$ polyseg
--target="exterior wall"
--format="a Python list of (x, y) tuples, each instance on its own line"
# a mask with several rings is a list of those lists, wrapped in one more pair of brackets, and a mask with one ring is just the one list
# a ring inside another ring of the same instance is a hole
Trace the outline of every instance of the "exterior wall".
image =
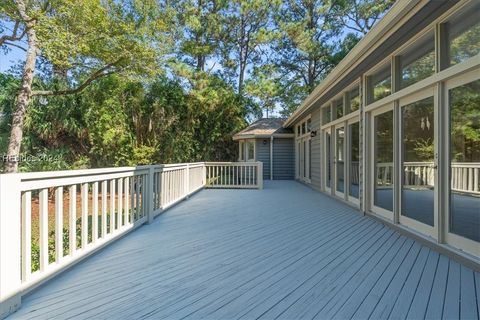
[[(449, 112), (460, 103), (451, 98), (450, 90), (457, 90), (457, 100), (462, 96), (460, 89), (474, 91), (480, 80), (480, 57), (478, 51), (460, 62), (450, 61), (447, 45), (449, 38), (448, 28), (464, 21), (474, 31), (471, 15), (473, 4), (478, 11), (478, 1), (460, 1), (445, 14), (436, 13), (435, 19), (429, 21), (424, 30), (410, 30), (411, 34), (398, 34), (405, 40), (396, 42), (388, 54), (380, 54), (376, 57), (377, 65), (372, 68), (364, 66), (344, 74), (354, 80), (345, 81), (310, 99), (316, 99), (303, 113), (299, 113), (288, 125), (295, 129), (296, 141), (301, 141), (307, 136), (297, 130), (311, 116), (311, 174), (308, 179), (297, 177), (303, 182), (318, 190), (325, 191), (325, 163), (324, 132), (331, 129), (332, 141), (332, 159), (340, 155), (336, 153), (335, 129), (344, 128), (343, 138), (338, 139), (343, 151), (341, 157), (345, 159), (345, 169), (335, 172), (336, 164), (332, 164), (332, 181), (330, 194), (350, 203), (361, 209), (366, 214), (379, 218), (400, 229), (413, 230), (430, 241), (448, 245), (457, 253), (467, 253), (478, 263), (480, 258), (479, 233), (470, 233), (466, 225), (478, 223), (473, 203), (478, 207), (479, 181), (468, 177), (467, 172), (460, 177), (458, 167), (469, 166), (469, 172), (477, 170), (480, 158), (464, 151), (463, 156), (471, 160), (456, 160), (450, 154), (450, 149), (454, 144), (452, 124), (454, 115), (459, 123), (460, 116)], [(403, 137), (404, 132), (416, 120), (401, 110), (426, 99), (432, 102), (426, 102), (432, 125), (433, 160), (422, 160), (419, 166), (415, 160), (404, 160), (406, 143)], [(427, 38), (434, 54), (434, 71), (430, 75), (403, 86), (402, 73), (407, 67), (401, 64), (401, 57), (414, 58), (416, 62), (421, 63), (422, 56), (415, 57), (415, 48)], [(378, 145), (374, 140), (376, 129), (391, 132), (392, 140), (391, 146), (384, 155), (385, 160), (376, 160), (375, 151)], [(375, 86), (380, 85), (372, 80), (381, 73), (384, 65), (390, 72), (389, 94), (372, 99)], [(349, 126), (359, 121), (358, 161), (351, 160)], [(426, 221), (420, 214), (413, 195), (426, 202), (433, 221)], [(387, 130), (374, 128), (376, 117), (387, 113), (391, 114)], [(355, 109), (350, 109), (352, 88), (359, 91), (359, 100)], [(450, 222), (456, 215), (456, 219), (468, 219), (464, 227), (455, 226)], [(329, 121), (321, 121), (325, 115), (320, 108), (330, 108)], [(338, 99), (343, 99), (343, 111), (336, 113)], [(458, 202), (465, 201), (454, 210), (451, 205), (453, 197)], [(295, 156), (295, 169), (304, 162), (299, 156)], [(429, 166), (426, 172), (429, 178), (422, 178), (422, 166)], [(474, 190), (466, 185), (471, 180), (478, 187)], [(388, 200), (388, 204), (377, 204), (375, 199)], [(386, 190), (392, 194), (376, 196), (378, 192)], [(345, 189), (337, 189), (335, 175), (339, 176), (339, 186)], [(463, 187), (452, 186), (457, 181), (463, 181)], [(432, 193), (433, 198), (428, 198), (422, 193)], [(416, 182), (409, 181), (412, 171)], [(349, 194), (349, 190), (358, 190), (358, 194)], [(410, 207), (403, 203), (410, 200)], [(466, 203), (472, 203), (468, 210)], [(406, 118), (410, 121), (407, 128)], [(471, 44), (478, 46), (478, 41)], [(355, 176), (355, 181), (348, 179)]]
[(312, 151), (311, 160), (311, 185), (317, 189), (321, 189), (321, 175), (322, 171), (321, 162), (321, 136), (322, 138), (320, 126), (321, 128), (320, 115), (320, 109), (316, 109), (312, 114), (312, 130), (317, 132), (316, 136), (312, 137), (311, 142), (312, 140), (312, 148), (311, 153)]
[[(263, 164), (263, 176), (264, 180), (269, 180), (270, 178), (270, 139), (266, 138), (261, 138), (263, 139), (255, 139), (255, 143), (256, 161), (261, 161)], [(264, 145), (264, 141), (266, 142)]]
[(295, 161), (294, 138), (274, 138), (273, 143), (273, 180), (293, 180), (295, 177)]

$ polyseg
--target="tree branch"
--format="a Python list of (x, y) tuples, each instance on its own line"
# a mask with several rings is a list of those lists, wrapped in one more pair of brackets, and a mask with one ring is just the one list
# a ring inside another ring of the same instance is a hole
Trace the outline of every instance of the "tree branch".
[(36, 90), (32, 91), (31, 96), (57, 96), (74, 94), (82, 92), (89, 85), (96, 80), (103, 77), (113, 74), (117, 72), (117, 70), (106, 71), (117, 64), (121, 60), (118, 60), (115, 62), (107, 65), (91, 74), (89, 78), (88, 78), (76, 88), (56, 91), (50, 90)]
[(0, 46), (2, 46), (7, 41), (16, 41), (22, 39), (26, 33), (26, 28), (24, 28), (24, 29), (20, 35), (17, 34), (19, 30), (20, 26), (20, 21), (16, 20), (13, 28), (12, 33), (11, 35), (4, 35), (0, 37)]

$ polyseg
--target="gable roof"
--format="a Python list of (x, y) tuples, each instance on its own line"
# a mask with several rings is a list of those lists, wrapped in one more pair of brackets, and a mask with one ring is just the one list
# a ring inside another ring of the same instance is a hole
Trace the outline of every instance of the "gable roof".
[(235, 134), (233, 138), (234, 140), (246, 138), (265, 137), (279, 135), (293, 135), (293, 130), (289, 128), (284, 128), (283, 124), (285, 120), (284, 118), (264, 118), (259, 120), (258, 120), (251, 124), (246, 128)]

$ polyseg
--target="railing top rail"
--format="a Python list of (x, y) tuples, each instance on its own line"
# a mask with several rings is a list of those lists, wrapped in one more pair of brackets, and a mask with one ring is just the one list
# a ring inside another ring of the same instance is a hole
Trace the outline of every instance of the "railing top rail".
[(23, 181), (34, 180), (50, 179), (63, 178), (85, 176), (96, 176), (106, 174), (124, 173), (129, 172), (147, 171), (150, 166), (139, 166), (135, 167), (119, 167), (109, 168), (87, 169), (73, 170), (51, 171), (17, 173), (13, 173), (13, 175), (17, 175), (19, 179)]
[(205, 165), (209, 166), (222, 165), (232, 165), (245, 166), (261, 164), (263, 162), (257, 161), (248, 161), (244, 162), (205, 162)]

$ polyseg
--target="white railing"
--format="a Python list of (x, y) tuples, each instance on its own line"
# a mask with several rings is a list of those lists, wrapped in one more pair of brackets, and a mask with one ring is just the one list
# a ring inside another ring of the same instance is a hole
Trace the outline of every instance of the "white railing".
[[(242, 188), (261, 188), (263, 184), (261, 163), (202, 163), (194, 163), (67, 171), (7, 174), (0, 175), (0, 319), (14, 311), (19, 307), (22, 295), (62, 270), (145, 223), (151, 223), (154, 217), (166, 209), (205, 187)], [(236, 174), (237, 182), (226, 180), (232, 178), (231, 174)]]
[[(480, 195), (480, 163), (453, 162), (451, 165), (451, 186), (452, 190), (465, 193)], [(433, 186), (435, 170), (433, 162), (404, 162), (404, 184), (408, 186)], [(392, 184), (393, 178), (393, 163), (377, 163), (377, 183), (381, 186), (387, 186)]]
[(451, 188), (456, 191), (463, 192), (472, 193), (480, 195), (480, 163), (462, 163), (458, 162), (456, 163), (452, 163), (451, 174), (452, 175), (451, 182)]
[(263, 189), (263, 164), (260, 162), (205, 162), (206, 170), (206, 179), (207, 187), (216, 188), (254, 188)]

